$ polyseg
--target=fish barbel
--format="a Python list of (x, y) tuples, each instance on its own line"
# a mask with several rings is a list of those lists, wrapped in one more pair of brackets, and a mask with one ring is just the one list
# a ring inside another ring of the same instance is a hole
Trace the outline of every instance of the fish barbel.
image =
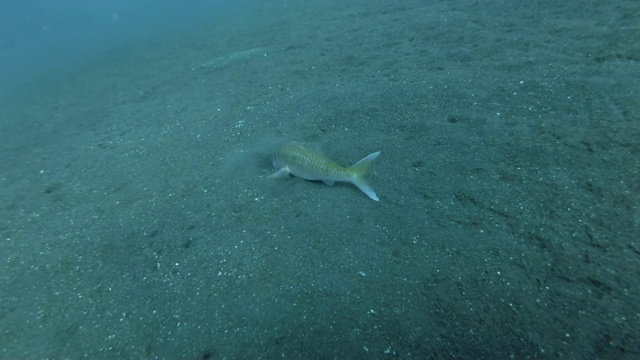
[(326, 184), (331, 186), (336, 182), (346, 182), (351, 183), (356, 186), (368, 196), (372, 200), (378, 201), (379, 199), (374, 191), (364, 177), (368, 171), (372, 163), (379, 155), (380, 151), (372, 153), (359, 161), (354, 165), (350, 167), (344, 167), (329, 159), (307, 148), (303, 144), (296, 142), (290, 142), (280, 147), (273, 155), (273, 166), (277, 171), (268, 177), (271, 178), (292, 175), (306, 180), (317, 181), (322, 181)]

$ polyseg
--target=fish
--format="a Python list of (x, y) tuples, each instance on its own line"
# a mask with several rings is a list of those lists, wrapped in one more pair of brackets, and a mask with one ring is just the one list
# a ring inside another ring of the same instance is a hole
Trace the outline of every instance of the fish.
[(268, 177), (271, 178), (276, 178), (292, 176), (311, 181), (321, 181), (330, 186), (334, 185), (335, 182), (346, 182), (355, 185), (371, 199), (375, 201), (380, 201), (375, 192), (364, 177), (368, 172), (373, 161), (380, 155), (380, 151), (375, 152), (370, 154), (359, 161), (351, 167), (344, 167), (322, 155), (307, 148), (303, 143), (297, 142), (290, 142), (281, 146), (274, 152), (272, 160), (276, 171)]

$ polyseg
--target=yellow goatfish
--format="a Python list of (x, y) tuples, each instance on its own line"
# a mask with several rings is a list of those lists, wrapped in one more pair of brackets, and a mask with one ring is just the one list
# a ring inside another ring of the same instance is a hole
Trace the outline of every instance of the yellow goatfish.
[(354, 184), (370, 198), (376, 201), (380, 200), (376, 194), (364, 178), (373, 161), (379, 156), (380, 151), (372, 153), (359, 161), (354, 165), (350, 167), (344, 167), (319, 154), (307, 149), (303, 144), (296, 142), (290, 142), (280, 147), (273, 155), (273, 166), (277, 171), (268, 177), (271, 178), (292, 175), (306, 180), (317, 181), (322, 181), (326, 184), (331, 186), (336, 182), (348, 182)]

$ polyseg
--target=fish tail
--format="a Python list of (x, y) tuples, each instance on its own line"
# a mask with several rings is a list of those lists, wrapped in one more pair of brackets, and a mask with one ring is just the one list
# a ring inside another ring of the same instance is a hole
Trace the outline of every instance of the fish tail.
[(365, 177), (369, 170), (373, 161), (380, 155), (380, 150), (367, 156), (356, 163), (356, 164), (349, 168), (349, 170), (352, 176), (352, 183), (356, 186), (362, 191), (370, 198), (373, 200), (378, 201), (379, 199), (374, 191), (366, 180)]

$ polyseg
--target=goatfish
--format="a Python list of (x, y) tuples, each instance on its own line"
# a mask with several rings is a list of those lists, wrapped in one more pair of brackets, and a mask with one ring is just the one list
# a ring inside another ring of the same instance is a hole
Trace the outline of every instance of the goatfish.
[(372, 153), (359, 161), (354, 165), (350, 167), (344, 167), (329, 159), (305, 147), (302, 143), (296, 142), (291, 142), (285, 144), (276, 150), (273, 156), (273, 165), (276, 170), (269, 178), (275, 178), (292, 175), (299, 178), (312, 181), (322, 181), (327, 185), (331, 186), (336, 182), (347, 182), (356, 186), (370, 198), (375, 201), (379, 200), (376, 194), (364, 177), (367, 173), (372, 163), (379, 155), (380, 151)]

